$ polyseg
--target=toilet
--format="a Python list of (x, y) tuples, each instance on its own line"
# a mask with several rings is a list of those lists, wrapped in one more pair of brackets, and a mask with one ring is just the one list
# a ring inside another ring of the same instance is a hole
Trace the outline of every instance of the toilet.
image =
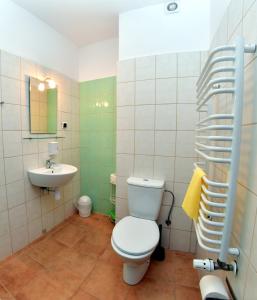
[(145, 274), (150, 264), (150, 258), (158, 243), (160, 235), (158, 226), (156, 222), (159, 215), (164, 187), (164, 181), (162, 180), (147, 179), (143, 178), (130, 177), (127, 179), (128, 189), (128, 201), (129, 215), (120, 220), (115, 226), (112, 233), (111, 242), (113, 249), (123, 260), (123, 280), (130, 285), (134, 285), (141, 281)]

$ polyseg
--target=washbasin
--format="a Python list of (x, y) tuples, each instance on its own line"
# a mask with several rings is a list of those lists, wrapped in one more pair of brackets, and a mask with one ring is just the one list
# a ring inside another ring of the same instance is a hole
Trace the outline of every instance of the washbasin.
[(78, 170), (77, 168), (71, 165), (65, 164), (55, 164), (53, 167), (49, 168), (44, 167), (30, 170), (28, 170), (28, 175), (32, 184), (36, 186), (54, 188), (59, 187), (65, 184), (72, 179), (72, 178)]

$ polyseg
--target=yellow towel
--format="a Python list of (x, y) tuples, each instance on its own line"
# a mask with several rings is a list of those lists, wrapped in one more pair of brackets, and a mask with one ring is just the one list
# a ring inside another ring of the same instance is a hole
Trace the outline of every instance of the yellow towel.
[(194, 170), (194, 172), (192, 178), (189, 185), (183, 202), (182, 207), (186, 214), (192, 219), (197, 220), (199, 212), (199, 210), (201, 191), (202, 177), (206, 175), (202, 169), (198, 167)]

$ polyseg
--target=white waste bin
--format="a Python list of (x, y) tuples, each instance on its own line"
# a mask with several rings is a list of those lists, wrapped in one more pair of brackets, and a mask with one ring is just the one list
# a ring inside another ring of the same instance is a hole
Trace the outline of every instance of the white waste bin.
[(92, 207), (92, 203), (91, 199), (87, 196), (81, 196), (78, 201), (77, 208), (79, 211), (79, 215), (82, 217), (86, 217), (90, 216)]

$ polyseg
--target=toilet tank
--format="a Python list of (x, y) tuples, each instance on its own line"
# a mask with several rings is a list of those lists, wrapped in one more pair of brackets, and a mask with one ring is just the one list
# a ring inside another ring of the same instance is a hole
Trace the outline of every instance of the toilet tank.
[(127, 179), (128, 187), (128, 206), (130, 215), (136, 217), (151, 220), (157, 220), (160, 210), (164, 188), (164, 180), (158, 180), (142, 178), (130, 177)]

